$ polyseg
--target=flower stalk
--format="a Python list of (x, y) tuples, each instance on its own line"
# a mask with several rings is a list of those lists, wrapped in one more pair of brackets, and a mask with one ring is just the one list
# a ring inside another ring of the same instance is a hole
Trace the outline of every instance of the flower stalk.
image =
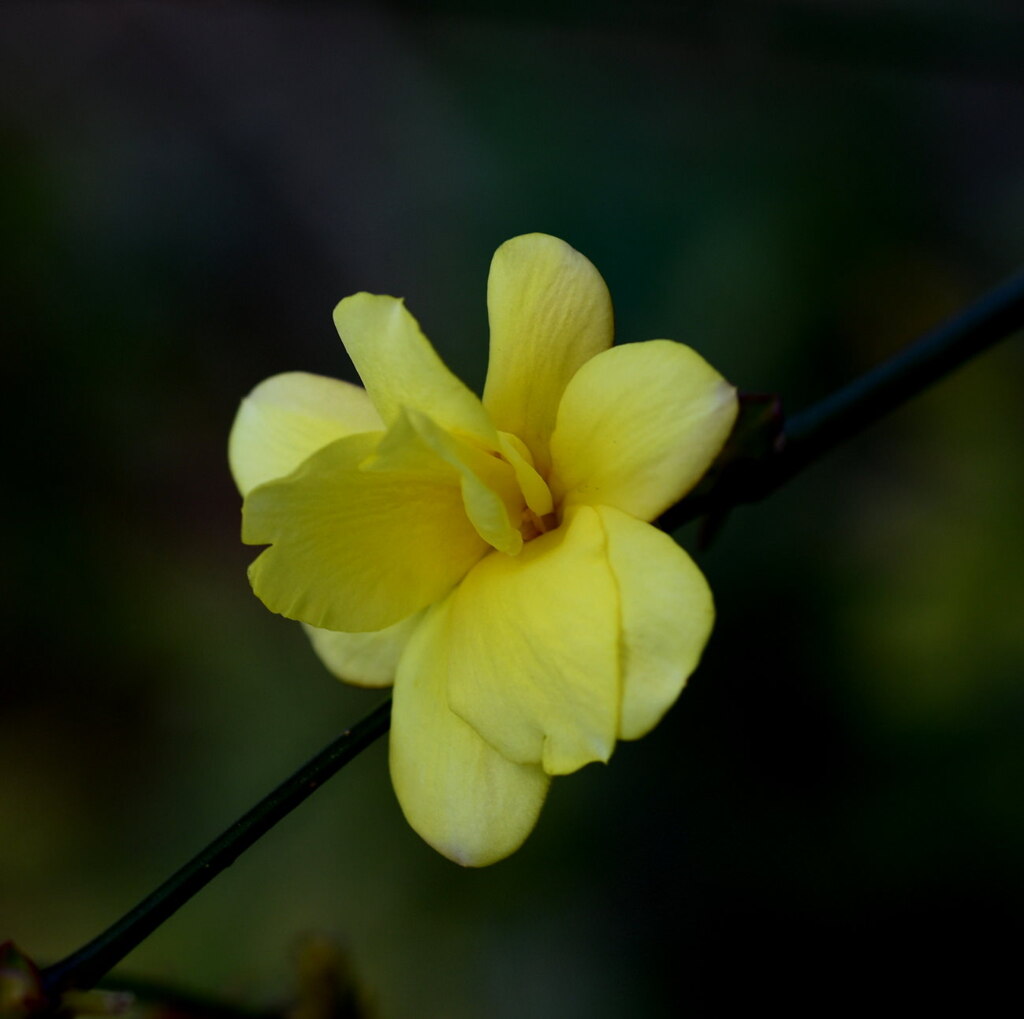
[[(776, 401), (754, 400), (753, 417), (740, 415), (740, 427), (747, 424), (741, 443), (727, 446), (718, 464), (695, 490), (659, 518), (656, 525), (668, 531), (704, 515), (720, 516), (737, 504), (762, 499), (837, 445), (856, 435), (960, 365), (1024, 327), (1024, 273), (1010, 279), (878, 367), (804, 411), (784, 421)], [(117, 922), (82, 948), (41, 972), (41, 982), (50, 1008), (55, 1008), (63, 992), (90, 988), (186, 902), (322, 784), (389, 729), (392, 702), (388, 699), (303, 766)]]

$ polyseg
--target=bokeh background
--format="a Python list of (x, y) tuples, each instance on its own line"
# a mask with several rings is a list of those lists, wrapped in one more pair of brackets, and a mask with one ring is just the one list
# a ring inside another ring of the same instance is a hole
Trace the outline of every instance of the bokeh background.
[[(71, 951), (119, 915), (280, 779), (379, 700), (334, 682), (319, 666), (298, 627), (265, 611), (248, 590), (237, 500), (225, 463), (226, 436), (239, 399), (264, 376), (290, 368), (354, 377), (329, 319), (335, 301), (359, 289), (403, 295), (449, 363), (477, 387), (486, 367), (485, 279), (491, 251), (510, 235), (542, 229), (588, 254), (609, 281), (621, 341), (664, 336), (690, 342), (742, 389), (780, 393), (790, 410), (821, 397), (1011, 273), (1024, 258), (1024, 19), (1017, 4), (907, 0), (623, 5), (592, 2), (401, 5), (282, 3), (12, 3), (0, 7), (0, 196), (4, 299), (3, 677), (0, 681), (0, 932), (44, 962)], [(312, 931), (333, 936), (384, 1018), (700, 1016), (772, 1003), (828, 1015), (837, 1001), (925, 1002), (964, 986), (981, 1001), (1013, 980), (1024, 926), (1024, 409), (1024, 356), (1018, 339), (992, 351), (759, 505), (738, 510), (700, 561), (717, 595), (718, 627), (691, 687), (654, 735), (555, 785), (536, 832), (516, 857), (485, 871), (463, 871), (433, 853), (406, 827), (389, 787), (383, 743), (364, 754), (130, 956), (122, 972), (257, 1008), (288, 996), (297, 944)]]

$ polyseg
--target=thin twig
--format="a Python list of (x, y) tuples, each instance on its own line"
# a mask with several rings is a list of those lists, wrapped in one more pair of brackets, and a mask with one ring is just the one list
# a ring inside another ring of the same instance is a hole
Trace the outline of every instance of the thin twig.
[(42, 984), (48, 1000), (55, 1005), (61, 993), (70, 988), (90, 988), (171, 915), (262, 836), (316, 790), (319, 786), (370, 745), (390, 727), (390, 697), (361, 721), (340, 736), (264, 798), (209, 845), (122, 918), (78, 951), (42, 971)]
[(1019, 273), (849, 385), (788, 419), (765, 414), (757, 443), (747, 437), (738, 448), (727, 448), (721, 463), (714, 465), (703, 483), (655, 522), (661, 529), (672, 530), (701, 516), (722, 514), (738, 504), (761, 500), (823, 455), (863, 431), (961, 365), (1024, 327), (1024, 273)]

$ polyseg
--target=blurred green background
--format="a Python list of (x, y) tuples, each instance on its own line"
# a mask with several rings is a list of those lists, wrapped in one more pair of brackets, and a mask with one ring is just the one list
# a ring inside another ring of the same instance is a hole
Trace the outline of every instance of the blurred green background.
[[(297, 626), (268, 613), (250, 593), (224, 444), (239, 399), (264, 376), (292, 368), (353, 377), (329, 317), (336, 300), (359, 289), (402, 295), (453, 368), (478, 387), (486, 367), (485, 281), (490, 254), (504, 238), (537, 229), (563, 237), (598, 265), (613, 292), (621, 341), (665, 336), (691, 343), (743, 390), (776, 391), (796, 410), (867, 368), (1014, 270), (1024, 254), (1024, 18), (1011, 3), (789, 2), (619, 6), (603, 3), (386, 5), (240, 3), (6, 3), (0, 11), (0, 195), (5, 323), (4, 668), (0, 686), (0, 932), (44, 962), (71, 951), (124, 911), (282, 777), (378, 702), (378, 696), (340, 686), (319, 666)], [(390, 790), (383, 743), (364, 754), (130, 956), (122, 971), (258, 1007), (287, 993), (296, 943), (310, 931), (333, 935), (386, 1019), (706, 1015), (773, 1004), (825, 1014), (848, 1000), (924, 1003), (962, 986), (983, 997), (1012, 984), (1024, 928), (1024, 399), (1024, 356), (1017, 340), (978, 360), (760, 505), (739, 510), (700, 561), (717, 596), (719, 625), (692, 685), (654, 735), (555, 785), (535, 834), (513, 859), (481, 872), (463, 871), (434, 854), (405, 825)]]

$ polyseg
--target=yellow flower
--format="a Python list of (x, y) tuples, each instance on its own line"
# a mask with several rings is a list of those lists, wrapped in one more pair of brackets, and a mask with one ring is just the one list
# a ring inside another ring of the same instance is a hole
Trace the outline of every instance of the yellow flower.
[(617, 739), (637, 739), (658, 723), (695, 667), (714, 621), (711, 594), (699, 570), (672, 539), (648, 523), (683, 496), (703, 475), (732, 428), (737, 408), (735, 390), (690, 348), (666, 339), (613, 347), (612, 308), (604, 280), (586, 258), (557, 238), (535, 233), (508, 240), (495, 254), (489, 274), (490, 363), (482, 401), (447, 370), (399, 298), (360, 293), (339, 302), (334, 323), (365, 387), (299, 372), (274, 376), (256, 387), (241, 405), (229, 442), (231, 469), (243, 497), (243, 541), (267, 547), (249, 568), (252, 588), (269, 609), (305, 623), (318, 655), (337, 677), (363, 686), (394, 686), (390, 762), (394, 787), (408, 821), (437, 851), (466, 866), (491, 864), (517, 849), (536, 822), (551, 776), (568, 774), (593, 761), (607, 761)]

